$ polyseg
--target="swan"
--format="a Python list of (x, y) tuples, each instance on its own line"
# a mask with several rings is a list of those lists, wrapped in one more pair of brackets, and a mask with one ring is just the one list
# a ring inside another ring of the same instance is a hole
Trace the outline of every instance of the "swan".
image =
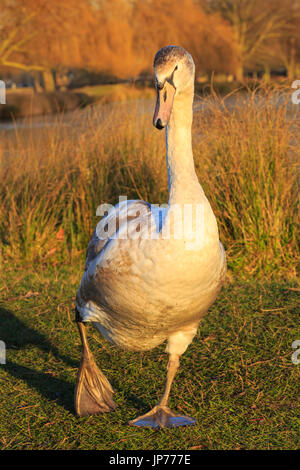
[(130, 421), (129, 425), (154, 428), (193, 425), (196, 421), (193, 417), (176, 414), (169, 408), (168, 403), (171, 386), (179, 366), (180, 358), (194, 338), (200, 321), (216, 298), (222, 286), (226, 270), (226, 258), (224, 249), (219, 239), (218, 227), (214, 214), (195, 173), (191, 136), (195, 65), (191, 55), (180, 46), (167, 46), (157, 51), (154, 61), (154, 68), (157, 97), (153, 123), (157, 129), (165, 128), (169, 193), (169, 203), (163, 207), (143, 201), (127, 201), (125, 197), (115, 206), (110, 208), (98, 224), (88, 246), (85, 270), (76, 297), (76, 319), (82, 343), (82, 356), (75, 391), (75, 409), (78, 416), (114, 411), (113, 391), (109, 382), (95, 362), (87, 341), (85, 323), (90, 322), (108, 340), (118, 347), (134, 351), (150, 350), (167, 340), (166, 352), (169, 356), (165, 389), (161, 399), (149, 412)]

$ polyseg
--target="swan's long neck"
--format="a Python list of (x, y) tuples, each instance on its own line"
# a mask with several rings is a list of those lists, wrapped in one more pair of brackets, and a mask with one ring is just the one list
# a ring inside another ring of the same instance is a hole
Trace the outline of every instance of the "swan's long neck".
[(168, 172), (169, 192), (169, 204), (179, 204), (196, 202), (202, 197), (203, 191), (196, 176), (192, 148), (192, 138), (191, 133), (193, 113), (192, 108), (193, 104), (194, 88), (192, 84), (186, 91), (179, 94), (174, 98), (173, 109), (171, 114), (169, 123), (166, 129), (167, 168)]

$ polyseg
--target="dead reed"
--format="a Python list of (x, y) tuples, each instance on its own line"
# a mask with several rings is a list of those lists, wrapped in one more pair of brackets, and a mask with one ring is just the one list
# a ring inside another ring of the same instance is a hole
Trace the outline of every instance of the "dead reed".
[[(120, 194), (132, 198), (141, 198), (154, 203), (168, 202), (168, 194), (163, 133), (154, 130), (150, 121), (153, 102), (137, 100), (123, 103), (115, 103), (92, 107), (63, 116), (45, 118), (45, 127), (35, 127), (35, 122), (28, 120), (26, 129), (16, 128), (12, 131), (1, 131), (0, 152), (0, 259), (3, 264), (8, 261), (37, 263), (46, 262), (56, 263), (83, 255), (92, 230), (97, 221), (96, 212), (97, 206), (104, 202), (116, 203)], [(196, 102), (194, 117), (193, 144), (196, 169), (200, 180), (217, 216), (221, 239), (226, 247), (230, 269), (238, 276), (295, 276), (298, 256), (297, 233), (297, 221), (299, 206), (299, 186), (298, 169), (300, 152), (299, 139), (299, 110), (290, 101), (290, 94), (282, 90), (261, 89), (253, 92), (239, 93), (223, 98), (213, 95)]]

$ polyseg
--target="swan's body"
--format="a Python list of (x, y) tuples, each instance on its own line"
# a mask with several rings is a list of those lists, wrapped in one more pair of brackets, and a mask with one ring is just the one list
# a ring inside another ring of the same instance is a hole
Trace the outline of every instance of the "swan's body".
[[(158, 99), (154, 120), (156, 127), (161, 128), (166, 126), (167, 163), (170, 195), (168, 206), (162, 210), (143, 201), (126, 201), (119, 204), (98, 224), (88, 248), (86, 269), (77, 293), (76, 306), (83, 322), (91, 322), (110, 341), (121, 348), (133, 350), (149, 350), (167, 340), (167, 351), (170, 355), (169, 370), (166, 392), (160, 404), (159, 413), (156, 408), (142, 418), (136, 420), (131, 424), (144, 425), (156, 424), (175, 425), (176, 418), (173, 414), (161, 417), (161, 409), (165, 409), (171, 383), (179, 363), (179, 357), (186, 349), (195, 335), (200, 320), (214, 301), (221, 287), (226, 268), (225, 253), (219, 239), (218, 228), (214, 214), (195, 173), (191, 141), (192, 110), (194, 79), (194, 66), (191, 56), (180, 47), (170, 46), (159, 51), (156, 56), (154, 65), (158, 92)], [(188, 215), (187, 229), (183, 218)], [(180, 424), (193, 424), (183, 420)], [(156, 423), (152, 422), (156, 413)]]
[[(135, 350), (144, 350), (151, 349), (177, 334), (187, 332), (188, 336), (195, 334), (200, 319), (215, 299), (219, 289), (224, 267), (224, 252), (218, 240), (217, 231), (206, 236), (208, 243), (203, 245), (202, 250), (187, 250), (185, 240), (156, 239), (114, 239), (106, 243), (102, 249), (96, 232), (90, 245), (91, 255), (77, 295), (77, 307), (84, 321), (95, 322), (95, 325), (106, 338), (121, 348)], [(138, 217), (139, 224), (146, 229), (150, 226), (152, 214), (149, 206), (140, 202), (129, 202), (115, 212), (119, 218), (124, 211), (124, 216), (139, 213), (144, 215)], [(142, 232), (136, 232), (137, 221), (133, 219), (127, 226), (129, 234), (132, 226), (133, 234), (142, 237)], [(212, 223), (215, 222), (208, 203), (204, 220), (210, 217)], [(106, 223), (106, 217), (102, 223)]]

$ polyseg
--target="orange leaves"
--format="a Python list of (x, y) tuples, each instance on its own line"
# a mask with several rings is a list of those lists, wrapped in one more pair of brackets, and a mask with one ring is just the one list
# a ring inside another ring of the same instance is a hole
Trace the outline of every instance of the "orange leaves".
[[(219, 15), (205, 13), (200, 3), (193, 0), (183, 0), (176, 2), (172, 0), (138, 0), (130, 2), (126, 0), (111, 0), (107, 1), (77, 0), (52, 0), (48, 2), (41, 0), (15, 0), (16, 8), (10, 9), (10, 0), (5, 0), (3, 8), (12, 21), (5, 21), (13, 28), (17, 28), (16, 43), (11, 45), (11, 60), (17, 60), (25, 65), (45, 67), (76, 67), (89, 68), (110, 73), (121, 78), (137, 77), (144, 71), (152, 72), (153, 57), (158, 49), (169, 44), (177, 44), (183, 46), (193, 55), (198, 71), (232, 71), (235, 54), (235, 48), (232, 29)], [(29, 18), (25, 24), (21, 18)]]

